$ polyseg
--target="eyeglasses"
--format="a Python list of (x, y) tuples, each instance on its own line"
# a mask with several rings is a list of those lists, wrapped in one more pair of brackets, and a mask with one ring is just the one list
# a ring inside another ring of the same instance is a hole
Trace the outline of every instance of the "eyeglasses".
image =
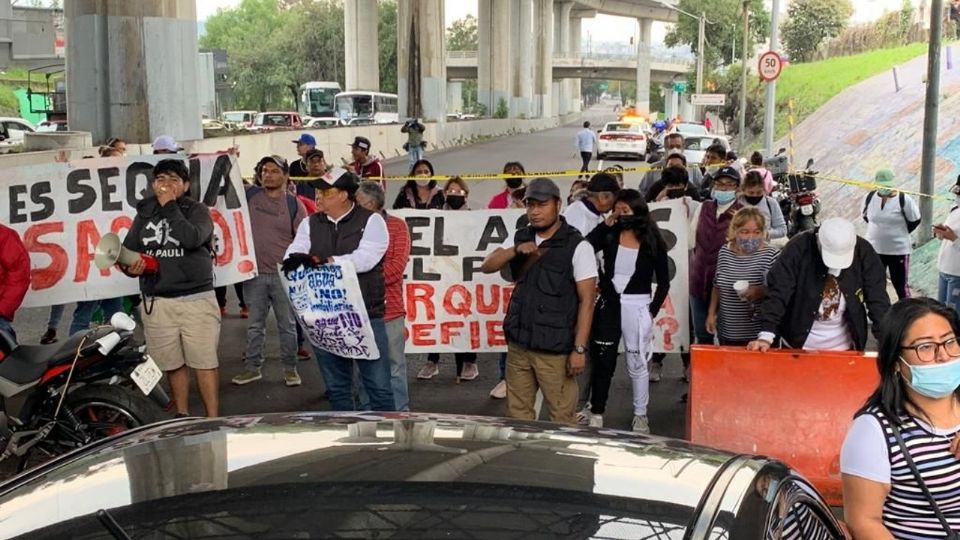
[(941, 348), (950, 357), (960, 357), (960, 341), (955, 337), (942, 342), (928, 342), (922, 343), (912, 346), (906, 346), (900, 347), (904, 350), (913, 350), (915, 353), (919, 362), (924, 363), (935, 362), (938, 352)]

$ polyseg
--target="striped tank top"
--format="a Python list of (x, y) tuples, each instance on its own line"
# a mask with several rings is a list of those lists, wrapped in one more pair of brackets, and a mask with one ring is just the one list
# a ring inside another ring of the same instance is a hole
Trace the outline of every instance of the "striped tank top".
[[(884, 503), (882, 517), (884, 524), (894, 537), (900, 539), (942, 539), (946, 536), (942, 526), (905, 459), (890, 427), (890, 422), (878, 408), (870, 408), (866, 412), (878, 419), (886, 437), (891, 475), (891, 489)], [(906, 415), (901, 418), (900, 431), (906, 446), (924, 481), (953, 530), (960, 531), (960, 461), (949, 451), (953, 434), (941, 435), (934, 433), (911, 416)]]

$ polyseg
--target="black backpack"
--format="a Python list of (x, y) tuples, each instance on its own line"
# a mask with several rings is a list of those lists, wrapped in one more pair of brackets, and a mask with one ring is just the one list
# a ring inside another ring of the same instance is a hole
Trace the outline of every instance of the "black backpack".
[[(920, 224), (921, 220), (913, 221), (909, 221), (905, 213), (905, 194), (899, 191), (898, 196), (901, 211), (908, 233), (912, 233)], [(876, 189), (867, 195), (862, 212), (862, 217), (865, 222), (869, 223), (867, 216), (867, 212), (871, 201), (876, 193)]]
[[(288, 213), (290, 217), (290, 223), (291, 235), (295, 237), (296, 235), (295, 221), (298, 210), (298, 201), (296, 196), (288, 192), (285, 192), (288, 209)], [(261, 186), (253, 185), (246, 189), (246, 198), (248, 203), (256, 195), (264, 191), (265, 190)]]

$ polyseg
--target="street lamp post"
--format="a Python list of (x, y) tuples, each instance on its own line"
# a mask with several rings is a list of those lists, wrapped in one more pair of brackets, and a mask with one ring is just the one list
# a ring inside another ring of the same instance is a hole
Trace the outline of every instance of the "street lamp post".
[(747, 100), (747, 56), (749, 25), (749, 0), (743, 0), (743, 16), (744, 20), (743, 33), (743, 42), (741, 68), (741, 91), (740, 102), (738, 143), (737, 152), (742, 156), (745, 152), (745, 123)]
[[(705, 32), (706, 24), (714, 24), (706, 19), (705, 14), (696, 15), (676, 7), (661, 0), (657, 0), (659, 4), (668, 9), (698, 20), (698, 36), (696, 86), (696, 93), (702, 93), (703, 89), (704, 65)], [(701, 115), (702, 108), (698, 105), (695, 110), (695, 115), (698, 119)]]

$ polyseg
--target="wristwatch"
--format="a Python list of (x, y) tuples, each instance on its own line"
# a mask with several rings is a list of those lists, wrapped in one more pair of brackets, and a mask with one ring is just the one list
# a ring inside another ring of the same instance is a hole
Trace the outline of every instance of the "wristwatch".
[(582, 345), (576, 345), (574, 349), (574, 351), (578, 354), (585, 354), (586, 352), (586, 347)]

